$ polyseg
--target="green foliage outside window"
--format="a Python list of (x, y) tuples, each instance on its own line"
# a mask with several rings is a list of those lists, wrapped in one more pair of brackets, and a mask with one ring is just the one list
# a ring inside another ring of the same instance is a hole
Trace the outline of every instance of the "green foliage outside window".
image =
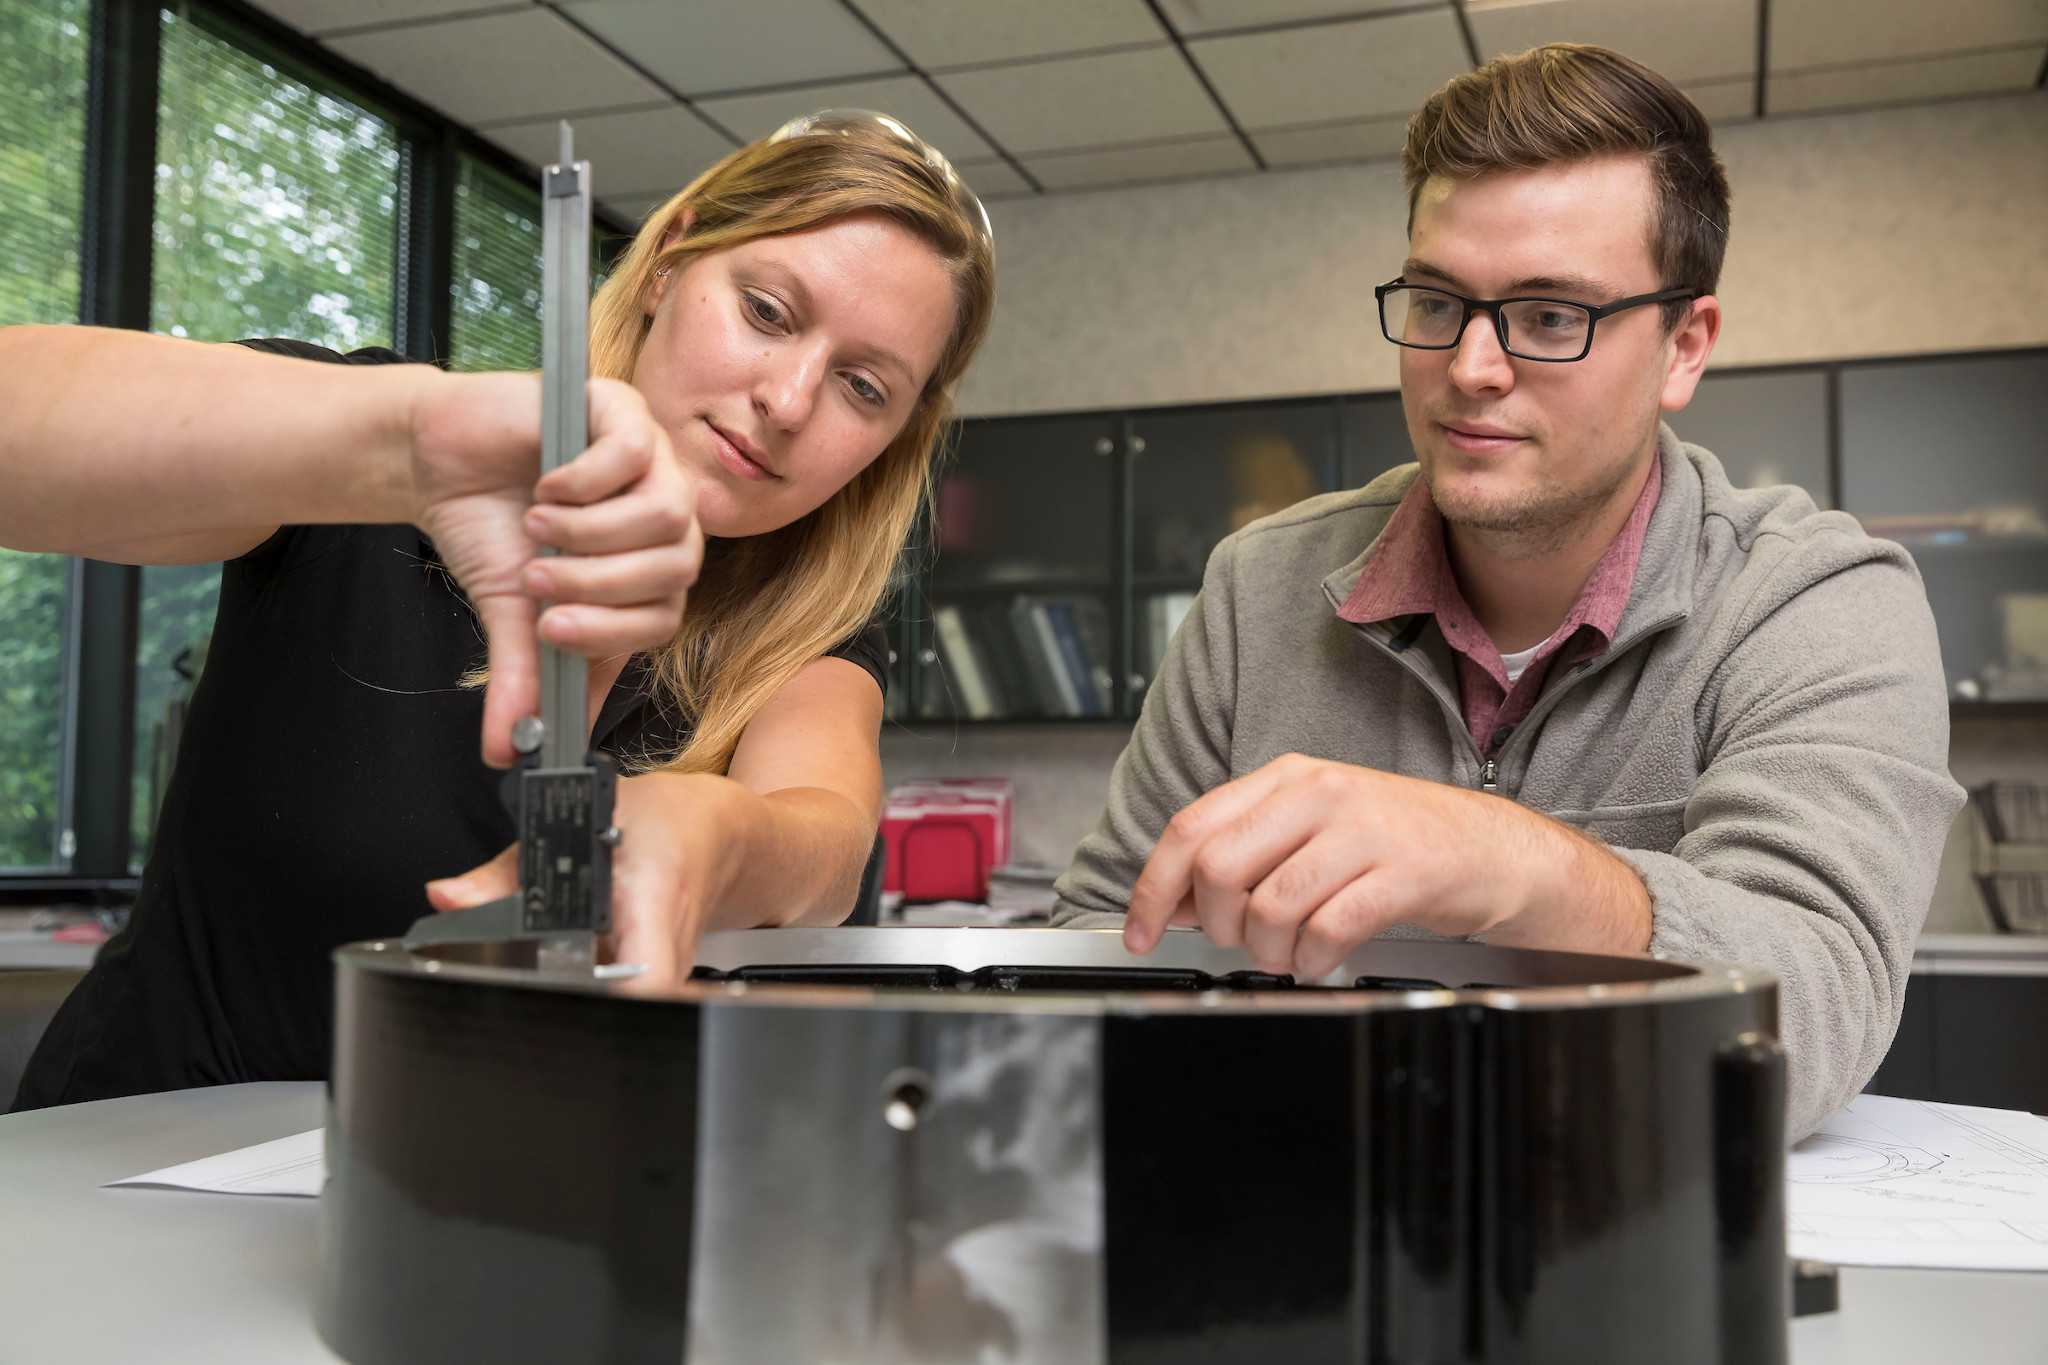
[[(153, 329), (210, 341), (277, 335), (346, 350), (389, 343), (393, 321), (399, 146), (394, 127), (371, 111), (300, 78), (193, 16), (166, 11), (163, 18), (152, 319)], [(137, 655), (132, 838), (136, 867), (146, 854), (183, 702), (211, 633), (218, 597), (217, 564), (145, 569)]]
[(273, 334), (342, 349), (389, 343), (393, 316), (399, 144), (391, 124), (341, 96), (308, 84), (190, 18), (165, 11), (163, 30), (152, 322), (155, 331), (217, 341)]
[[(538, 370), (541, 365), (541, 314), (543, 281), (541, 200), (537, 189), (464, 156), (456, 188), (454, 248), (452, 275), (450, 369), (462, 371), (501, 370)], [(604, 229), (594, 222), (590, 266), (591, 287), (594, 293), (606, 274), (600, 239)]]
[(541, 365), (542, 236), (540, 195), (536, 191), (464, 156), (456, 189), (450, 361), (453, 370), (537, 370)]
[(0, 325), (33, 322), (74, 322), (77, 314), (89, 0), (0, 0), (0, 165)]
[(46, 867), (57, 862), (58, 776), (61, 761), (65, 636), (64, 624), (69, 562), (65, 556), (25, 554), (0, 549), (0, 867)]
[[(0, 0), (0, 212), (0, 325), (76, 321), (89, 14), (89, 0)], [(67, 558), (0, 550), (0, 867), (45, 867), (57, 862), (58, 789), (62, 750)]]

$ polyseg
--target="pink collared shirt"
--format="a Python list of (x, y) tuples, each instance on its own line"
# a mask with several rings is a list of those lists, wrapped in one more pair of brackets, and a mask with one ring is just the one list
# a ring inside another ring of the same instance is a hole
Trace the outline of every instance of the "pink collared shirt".
[(1536, 703), (1553, 662), (1563, 655), (1572, 663), (1607, 651), (1628, 599), (1651, 515), (1661, 492), (1661, 460), (1652, 462), (1651, 473), (1627, 522), (1601, 557), (1561, 626), (1546, 640), (1518, 679), (1510, 685), (1500, 651), (1477, 621), (1458, 586), (1445, 549), (1443, 522), (1423, 478), (1417, 477), (1383, 531), (1365, 569), (1337, 614), (1346, 621), (1361, 624), (1430, 613), (1454, 652), (1465, 725), (1484, 756), (1492, 758)]

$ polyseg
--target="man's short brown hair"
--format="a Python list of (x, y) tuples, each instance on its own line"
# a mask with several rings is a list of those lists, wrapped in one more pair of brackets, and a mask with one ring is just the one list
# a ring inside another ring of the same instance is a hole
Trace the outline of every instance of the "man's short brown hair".
[[(1648, 250), (1663, 287), (1715, 292), (1724, 256), (1729, 218), (1729, 189), (1723, 168), (1712, 147), (1710, 123), (1692, 101), (1661, 75), (1626, 56), (1595, 46), (1558, 42), (1494, 60), (1476, 71), (1456, 77), (1430, 97), (1409, 125), (1402, 159), (1411, 227), (1420, 191), (1432, 176), (1458, 181), (1494, 172), (1528, 169), (1617, 153), (1641, 153), (1648, 160), (1656, 203)], [(1663, 304), (1665, 325), (1672, 328), (1690, 309), (1685, 300)]]

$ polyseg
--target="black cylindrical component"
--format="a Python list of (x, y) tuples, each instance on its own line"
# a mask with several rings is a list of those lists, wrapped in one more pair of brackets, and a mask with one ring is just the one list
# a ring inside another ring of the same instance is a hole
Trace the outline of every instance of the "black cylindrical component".
[(381, 1365), (510, 1365), (514, 1362), (675, 1365), (684, 1349), (695, 1164), (697, 1008), (680, 1002), (662, 1009), (623, 1010), (604, 996), (472, 981), (453, 988), (430, 974), (342, 970), (337, 983), (337, 1057), (326, 1144), (331, 1179), (322, 1199), (322, 1271), (318, 1318), (323, 1337), (344, 1359)]
[(700, 957), (715, 975), (657, 999), (535, 969), (532, 944), (358, 945), (341, 951), (319, 1321), (327, 1342), (354, 1365), (440, 1362), (761, 1365), (1000, 1358), (1077, 1365), (1297, 1361), (1315, 1365), (1586, 1365), (1775, 1363), (1784, 1360), (1783, 1059), (1774, 1042), (1776, 983), (1751, 972), (1444, 943), (1371, 943), (1314, 987), (1250, 973), (1241, 955), (1177, 934), (1148, 959), (1129, 959), (1115, 933), (864, 929), (711, 935)]

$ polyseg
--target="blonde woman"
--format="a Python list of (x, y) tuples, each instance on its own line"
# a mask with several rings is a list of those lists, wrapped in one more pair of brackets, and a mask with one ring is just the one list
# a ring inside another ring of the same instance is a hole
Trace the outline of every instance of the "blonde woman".
[(680, 980), (706, 928), (838, 922), (850, 909), (878, 818), (884, 640), (870, 623), (929, 484), (955, 385), (985, 333), (994, 301), (987, 218), (941, 157), (889, 119), (834, 112), (735, 152), (652, 215), (592, 304), (591, 448), (536, 486), (540, 395), (533, 375), (449, 375), (381, 351), (342, 356), (286, 341), (217, 346), (76, 327), (0, 330), (0, 545), (153, 565), (225, 560), (219, 616), (134, 914), (51, 1025), (22, 1083), (17, 1108), (215, 1083), (325, 1076), (330, 1032), (329, 950), (340, 942), (397, 934), (430, 906), (448, 911), (505, 894), (516, 880), (511, 822), (497, 795), (512, 719), (535, 708), (534, 630), (590, 658), (592, 744), (621, 758), (613, 957), (647, 965), (646, 989)]

